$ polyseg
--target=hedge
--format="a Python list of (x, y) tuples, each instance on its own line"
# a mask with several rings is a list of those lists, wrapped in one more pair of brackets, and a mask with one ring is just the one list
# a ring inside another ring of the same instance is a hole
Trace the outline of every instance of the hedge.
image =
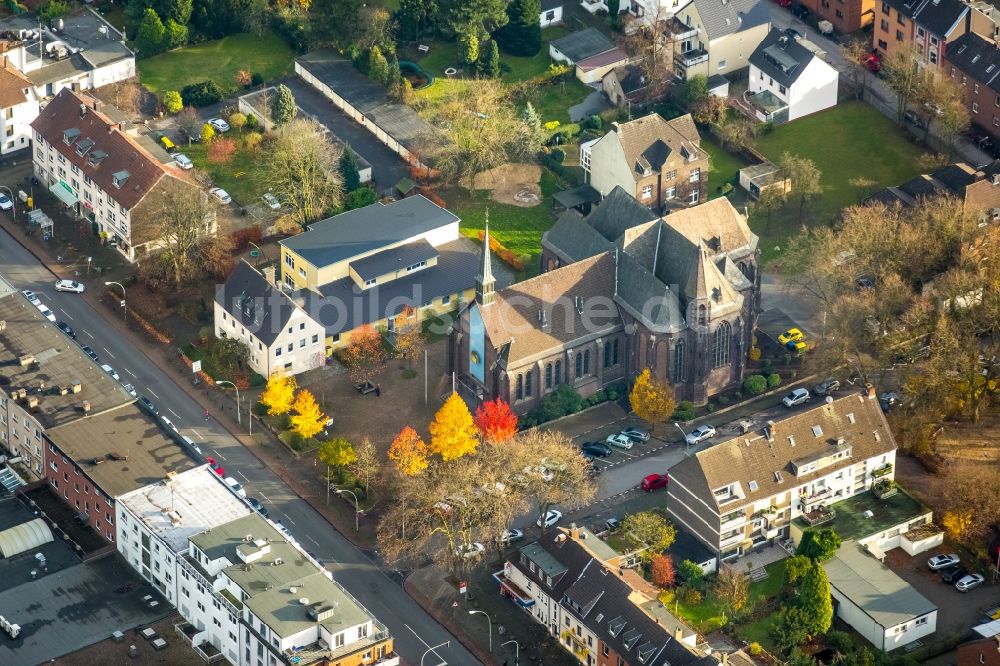
[[(495, 237), (490, 236), (490, 250), (506, 263), (517, 271), (524, 271), (524, 261), (512, 251), (501, 244)], [(478, 233), (479, 241), (483, 242), (485, 235), (485, 231), (481, 229)]]

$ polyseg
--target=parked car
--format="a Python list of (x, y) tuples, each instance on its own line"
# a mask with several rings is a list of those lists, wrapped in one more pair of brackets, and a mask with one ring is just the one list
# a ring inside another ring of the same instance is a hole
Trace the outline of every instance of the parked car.
[(621, 433), (617, 433), (609, 436), (605, 440), (607, 444), (626, 450), (630, 450), (634, 445), (633, 440)]
[(205, 460), (210, 466), (210, 467), (217, 475), (222, 476), (224, 475), (224, 469), (215, 459), (210, 457), (206, 457)]
[(798, 340), (794, 341), (790, 341), (785, 344), (785, 348), (790, 352), (797, 354), (801, 354), (808, 350), (808, 343), (804, 340)]
[(501, 533), (500, 538), (500, 542), (507, 544), (523, 540), (524, 538), (524, 533), (522, 530), (514, 528), (508, 528)]
[(876, 48), (862, 56), (861, 61), (864, 66), (871, 72), (876, 74), (880, 72), (882, 66), (881, 63), (881, 58)]
[(62, 332), (74, 340), (76, 338), (76, 334), (74, 329), (64, 322), (58, 321), (56, 325)]
[(637, 442), (644, 442), (648, 441), (650, 436), (649, 433), (634, 427), (628, 427), (623, 429), (620, 434), (622, 434)]
[(78, 282), (71, 280), (60, 280), (56, 282), (54, 287), (56, 291), (65, 292), (77, 293), (77, 294), (85, 292), (85, 286)]
[(137, 397), (137, 392), (135, 388), (132, 384), (123, 384), (123, 388), (133, 397)]
[(955, 564), (939, 571), (940, 573), (942, 581), (947, 584), (953, 584), (968, 574), (968, 572), (964, 567), (959, 564)]
[(89, 356), (94, 362), (98, 362), (98, 356), (91, 347), (87, 345), (83, 345), (81, 348), (83, 352)]
[(247, 500), (248, 504), (259, 514), (266, 519), (268, 516), (268, 511), (266, 507), (257, 499), (253, 497), (248, 497)]
[(176, 146), (170, 138), (164, 134), (160, 134), (157, 140), (160, 145), (169, 153), (171, 153), (176, 150)]
[(890, 392), (886, 392), (880, 395), (879, 400), (883, 412), (887, 413), (897, 406), (901, 403), (902, 397), (900, 393), (894, 391)]
[(221, 188), (217, 187), (210, 189), (210, 193), (215, 197), (222, 203), (227, 205), (232, 202), (232, 198), (225, 190)]
[(782, 400), (783, 405), (787, 408), (791, 408), (795, 406), (807, 403), (809, 401), (810, 397), (809, 391), (803, 388), (797, 388), (788, 393)]
[(948, 567), (956, 565), (960, 563), (960, 557), (956, 554), (943, 554), (933, 556), (928, 559), (928, 567), (933, 571), (944, 569)]
[(277, 198), (273, 194), (269, 193), (265, 193), (262, 197), (265, 203), (269, 208), (273, 210), (277, 210), (281, 208), (281, 204)]
[(7, 210), (12, 210), (14, 207), (12, 200), (4, 194), (0, 194), (0, 210), (6, 211)]
[(376, 388), (375, 384), (369, 381), (365, 381), (363, 382), (359, 382), (354, 384), (354, 389), (363, 395), (375, 392)]
[[(562, 514), (560, 511), (553, 509), (549, 509), (544, 516), (544, 527), (547, 528), (551, 527), (558, 523), (562, 519)], [(543, 526), (543, 517), (539, 517), (536, 522), (536, 526), (541, 527)]]
[(37, 306), (41, 304), (41, 303), (36, 294), (30, 290), (22, 290), (21, 294), (22, 293), (29, 302), (33, 305)]
[(801, 20), (805, 21), (809, 14), (809, 10), (803, 5), (797, 5), (792, 11), (793, 15)]
[(42, 315), (44, 317), (54, 324), (57, 321), (55, 316), (49, 308), (43, 304), (39, 303), (36, 307)]
[(102, 364), (101, 369), (103, 370), (113, 378), (117, 381), (120, 381), (120, 377), (116, 371), (108, 364)]
[(213, 118), (207, 121), (210, 126), (217, 132), (224, 133), (230, 131), (230, 126), (228, 122), (221, 118)]
[(581, 445), (581, 449), (584, 454), (593, 457), (597, 456), (602, 457), (606, 457), (611, 455), (612, 451), (611, 447), (604, 443), (600, 442), (586, 442)]
[(246, 498), (247, 494), (245, 490), (238, 481), (231, 477), (225, 477), (224, 480), (225, 484), (236, 494), (242, 498)]
[(640, 485), (641, 489), (646, 492), (651, 492), (658, 489), (667, 487), (669, 478), (667, 473), (662, 474), (650, 474), (643, 479)]
[(825, 396), (829, 395), (840, 388), (840, 381), (832, 377), (826, 379), (815, 387), (814, 386), (813, 393), (818, 396)]
[(803, 339), (805, 334), (798, 328), (791, 328), (778, 336), (778, 341), (780, 345), (785, 345), (789, 342)]
[(784, 34), (788, 37), (793, 40), (797, 40), (801, 39), (802, 35), (796, 30), (793, 28), (789, 27), (784, 29)]
[(164, 416), (159, 416), (164, 426), (174, 432), (180, 434), (177, 428), (168, 417)]
[(970, 574), (963, 577), (955, 583), (955, 588), (960, 592), (966, 592), (980, 585), (984, 582), (984, 575), (978, 574)]
[(621, 521), (616, 517), (612, 517), (605, 520), (605, 526), (608, 530), (608, 531), (613, 533), (617, 531), (621, 526)]
[(708, 424), (704, 424), (694, 429), (685, 436), (686, 445), (695, 445), (716, 435), (716, 430), (714, 426)]
[(138, 401), (141, 407), (145, 408), (149, 412), (154, 415), (158, 415), (158, 411), (153, 402), (146, 396), (141, 396)]
[(182, 436), (182, 439), (187, 446), (199, 455), (203, 455), (202, 451), (198, 445), (188, 436)]
[(175, 153), (173, 156), (174, 160), (181, 169), (185, 170), (189, 170), (193, 168), (193, 163), (189, 157), (182, 153)]
[(464, 559), (471, 559), (479, 557), (485, 552), (485, 548), (482, 543), (474, 542), (461, 545), (456, 550), (456, 555)]

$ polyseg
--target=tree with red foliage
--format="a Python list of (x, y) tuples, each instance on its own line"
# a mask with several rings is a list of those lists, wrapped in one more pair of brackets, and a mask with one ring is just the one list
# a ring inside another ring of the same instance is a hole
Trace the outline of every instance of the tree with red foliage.
[(341, 353), (341, 360), (347, 368), (353, 381), (358, 382), (368, 381), (376, 374), (382, 370), (389, 357), (381, 335), (371, 325), (365, 324), (354, 330), (350, 335), (350, 341), (347, 347)]
[(654, 555), (651, 561), (651, 576), (653, 583), (662, 588), (674, 587), (676, 580), (676, 574), (674, 565), (672, 559), (669, 555), (662, 554)]
[(515, 435), (518, 429), (518, 417), (511, 409), (508, 403), (499, 398), (481, 403), (476, 410), (474, 417), (475, 422), (485, 440), (493, 444), (503, 443)]
[(219, 138), (212, 142), (208, 148), (208, 160), (214, 163), (221, 164), (228, 163), (237, 149), (235, 141), (231, 139), (223, 138)]

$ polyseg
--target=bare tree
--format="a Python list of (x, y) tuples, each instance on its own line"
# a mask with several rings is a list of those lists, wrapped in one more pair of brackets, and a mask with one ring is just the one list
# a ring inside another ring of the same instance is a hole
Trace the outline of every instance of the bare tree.
[(348, 466), (351, 472), (363, 483), (367, 494), (373, 481), (378, 478), (382, 467), (382, 463), (377, 448), (369, 438), (365, 437), (354, 449), (356, 457), (355, 461)]
[(778, 164), (781, 175), (789, 180), (791, 184), (791, 190), (790, 197), (797, 199), (798, 205), (798, 218), (801, 223), (805, 204), (808, 199), (822, 194), (821, 178), (822, 174), (811, 159), (805, 158), (785, 152), (782, 156)]
[(217, 227), (216, 208), (205, 193), (194, 186), (173, 177), (165, 177), (159, 187), (150, 194), (151, 200), (143, 203), (133, 218), (133, 237), (146, 238), (163, 247), (165, 255), (171, 265), (174, 284), (178, 286), (202, 268), (195, 259), (200, 244), (215, 233)]
[(174, 116), (178, 128), (185, 134), (188, 139), (189, 144), (195, 140), (200, 140), (202, 126), (204, 122), (201, 118), (196, 110), (191, 106), (187, 106)]
[(854, 38), (839, 47), (842, 55), (848, 66), (847, 75), (854, 89), (856, 99), (862, 99), (867, 89), (871, 73), (865, 61), (866, 57), (871, 53), (871, 41), (861, 38)]
[(265, 183), (294, 211), (294, 215), (301, 226), (320, 218), (341, 200), (341, 180), (338, 167), (340, 150), (330, 139), (327, 132), (315, 121), (297, 118), (281, 128), (269, 147), (267, 158), (263, 161), (262, 170)]
[(666, 94), (673, 79), (674, 44), (665, 7), (660, 6), (657, 11), (657, 15), (650, 20), (633, 19), (625, 27), (622, 42), (626, 51), (635, 57), (637, 64), (645, 79), (645, 88), (644, 95), (646, 105), (661, 98)]
[(589, 465), (580, 452), (566, 436), (556, 431), (533, 431), (522, 434), (516, 441), (524, 450), (523, 460), (529, 463), (521, 471), (517, 479), (526, 497), (534, 507), (537, 516), (542, 519), (553, 504), (581, 505), (590, 500), (596, 491), (596, 487), (589, 475)]
[(893, 51), (883, 62), (882, 70), (887, 86), (897, 95), (897, 124), (902, 125), (907, 108), (919, 91), (924, 74), (921, 65), (921, 56), (914, 46), (904, 46)]

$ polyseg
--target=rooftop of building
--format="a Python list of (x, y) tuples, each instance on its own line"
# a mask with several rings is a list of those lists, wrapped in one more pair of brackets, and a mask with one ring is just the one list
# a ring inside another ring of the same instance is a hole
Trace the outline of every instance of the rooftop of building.
[(198, 464), (150, 418), (133, 403), (47, 431), (47, 436), (60, 450), (62, 454), (72, 459), (89, 478), (107, 495), (114, 498), (142, 487), (164, 481), (171, 472), (178, 474), (193, 468)]
[[(54, 21), (55, 31), (50, 27), (42, 26), (42, 34), (46, 42), (61, 41), (71, 49), (77, 49), (82, 51), (101, 50), (105, 49), (109, 43), (121, 46), (124, 39), (123, 35), (97, 12), (86, 6), (76, 6), (60, 19)], [(19, 33), (34, 32), (36, 41), (41, 20), (34, 12), (15, 15), (11, 15), (0, 19), (0, 30)], [(25, 35), (25, 42), (32, 41)]]
[(141, 520), (150, 531), (164, 540), (174, 553), (186, 552), (189, 537), (251, 514), (253, 510), (229, 489), (219, 476), (209, 469), (208, 465), (202, 465), (156, 483), (133, 491), (117, 498), (117, 502), (126, 507)]
[[(832, 528), (844, 541), (862, 539), (915, 519), (931, 511), (901, 489), (894, 495), (881, 499), (870, 492), (860, 493), (829, 506), (835, 513), (834, 518), (822, 524), (822, 528)], [(802, 518), (797, 518), (793, 521), (801, 530), (810, 527)]]
[(106, 373), (83, 352), (79, 345), (53, 325), (14, 287), (0, 277), (0, 375), (0, 384), (6, 397), (13, 400), (13, 391), (24, 390), (25, 396), (16, 399), (46, 430), (82, 419), (88, 404), (91, 418), (135, 400), (121, 385)]
[(714, 40), (729, 34), (747, 30), (770, 21), (767, 4), (764, 0), (693, 0), (692, 4), (696, 8), (707, 36), (709, 40)]
[(789, 87), (794, 84), (816, 56), (812, 51), (795, 39), (787, 35), (776, 27), (772, 27), (771, 31), (752, 53), (749, 59), (749, 63), (783, 86)]
[(575, 63), (581, 60), (615, 49), (614, 43), (605, 35), (595, 28), (589, 27), (582, 30), (575, 31), (551, 42), (551, 46)]

